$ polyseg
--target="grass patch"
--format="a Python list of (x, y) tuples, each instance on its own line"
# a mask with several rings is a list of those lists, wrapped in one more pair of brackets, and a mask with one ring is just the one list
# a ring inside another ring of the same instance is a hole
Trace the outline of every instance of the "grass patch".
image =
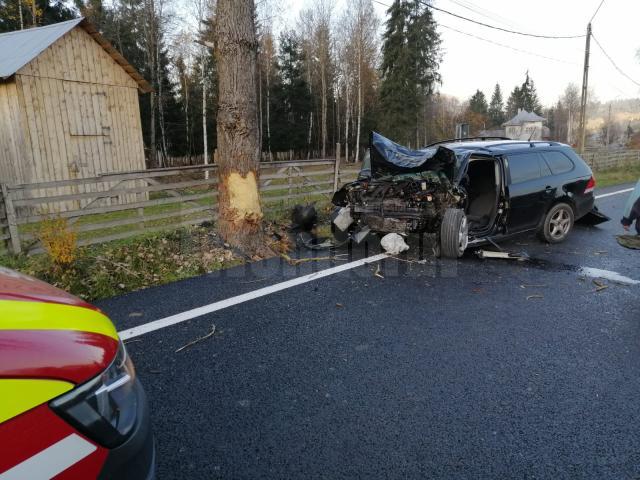
[(147, 234), (99, 245), (78, 248), (76, 261), (69, 267), (64, 268), (54, 265), (47, 255), (19, 256), (0, 256), (0, 265), (34, 276), (87, 300), (91, 301), (170, 282), (241, 264), (244, 260), (227, 248), (210, 228), (199, 226), (154, 234)]
[(597, 171), (594, 172), (597, 187), (604, 187), (626, 183), (637, 182), (640, 177), (640, 164), (633, 164), (633, 165)]

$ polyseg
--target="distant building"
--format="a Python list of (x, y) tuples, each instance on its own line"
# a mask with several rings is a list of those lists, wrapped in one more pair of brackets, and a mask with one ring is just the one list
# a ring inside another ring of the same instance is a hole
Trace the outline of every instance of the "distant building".
[(503, 124), (502, 126), (505, 127), (505, 136), (511, 139), (518, 140), (541, 140), (549, 138), (550, 132), (548, 128), (542, 124), (546, 119), (534, 113), (519, 108), (517, 115)]
[(483, 130), (479, 132), (478, 136), (481, 137), (505, 137), (505, 129), (503, 128), (499, 128), (497, 129), (493, 129)]
[[(0, 182), (14, 184), (56, 181), (93, 177), (106, 173), (145, 169), (145, 161), (138, 98), (138, 92), (149, 92), (152, 88), (115, 48), (108, 43), (88, 20), (80, 18), (51, 25), (0, 34)], [(71, 193), (71, 187), (64, 187), (60, 194)]]

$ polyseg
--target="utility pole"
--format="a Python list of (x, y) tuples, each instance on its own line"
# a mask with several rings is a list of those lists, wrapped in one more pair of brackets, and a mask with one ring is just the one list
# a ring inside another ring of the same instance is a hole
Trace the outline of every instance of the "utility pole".
[(586, 112), (587, 99), (588, 83), (589, 58), (590, 52), (590, 42), (592, 29), (590, 22), (587, 27), (586, 41), (584, 65), (583, 75), (582, 90), (580, 113), (579, 135), (578, 148), (580, 153), (583, 154), (585, 147)]
[(606, 132), (605, 144), (608, 150), (610, 138), (611, 117), (611, 102), (609, 103), (608, 116)]

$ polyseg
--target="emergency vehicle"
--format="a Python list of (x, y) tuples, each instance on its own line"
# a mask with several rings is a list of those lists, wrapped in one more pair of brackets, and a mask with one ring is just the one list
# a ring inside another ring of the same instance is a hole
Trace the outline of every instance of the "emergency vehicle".
[(0, 267), (0, 480), (37, 480), (55, 478), (59, 480), (99, 479), (138, 480), (153, 479), (155, 475), (155, 452), (146, 397), (124, 345), (111, 321), (96, 307), (39, 280)]

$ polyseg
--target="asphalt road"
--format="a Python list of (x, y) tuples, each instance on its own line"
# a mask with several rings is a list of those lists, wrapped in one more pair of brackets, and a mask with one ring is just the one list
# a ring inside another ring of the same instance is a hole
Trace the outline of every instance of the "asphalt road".
[[(600, 208), (615, 220), (595, 228), (577, 227), (566, 243), (553, 247), (526, 236), (501, 244), (507, 251), (524, 252), (535, 261), (481, 260), (471, 254), (458, 261), (437, 260), (427, 255), (421, 263), (416, 243), (402, 260), (388, 259), (291, 288), (129, 340), (128, 347), (150, 399), (158, 451), (158, 479), (479, 478), (623, 479), (640, 477), (640, 317), (638, 313), (640, 286), (601, 281), (608, 287), (596, 292), (596, 284), (577, 270), (581, 267), (601, 268), (640, 280), (640, 252), (623, 249), (613, 237), (621, 231), (618, 222), (626, 194), (598, 200)], [(100, 303), (121, 330), (345, 262), (343, 257), (291, 266), (277, 259), (117, 297)], [(176, 353), (176, 349), (209, 332), (215, 324), (215, 335)], [(351, 258), (363, 257), (364, 250), (355, 248)], [(366, 253), (378, 253), (374, 245)]]

